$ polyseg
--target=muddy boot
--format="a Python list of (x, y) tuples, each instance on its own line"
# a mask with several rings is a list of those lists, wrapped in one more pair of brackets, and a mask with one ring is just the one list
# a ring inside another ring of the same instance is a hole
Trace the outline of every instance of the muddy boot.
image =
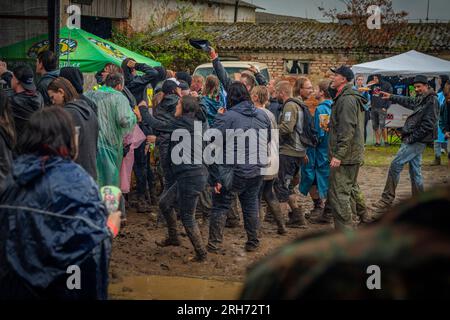
[(146, 198), (145, 199), (145, 195), (138, 195), (137, 200), (137, 212), (140, 213), (145, 213), (149, 211), (149, 210)]
[(282, 235), (287, 233), (287, 230), (284, 222), (284, 218), (281, 209), (280, 205), (278, 201), (274, 201), (270, 203), (268, 203), (268, 208), (270, 208), (270, 212), (272, 213), (273, 217), (276, 222), (278, 227), (277, 232), (278, 234)]
[(324, 202), (322, 199), (316, 199), (312, 201), (314, 202), (314, 208), (308, 213), (305, 214), (305, 217), (308, 219), (314, 218), (319, 216), (323, 214), (324, 208), (325, 207)]
[(191, 261), (197, 262), (201, 262), (206, 260), (207, 256), (207, 252), (202, 239), (201, 235), (200, 230), (197, 224), (195, 226), (189, 227), (185, 227), (186, 232), (193, 246), (196, 253), (196, 254), (195, 258)]
[(307, 222), (305, 218), (304, 214), (301, 209), (302, 208), (293, 208), (292, 213), (289, 220), (286, 224), (287, 227), (296, 228), (307, 228)]
[(176, 214), (172, 209), (169, 214), (165, 214), (164, 216), (167, 224), (168, 232), (168, 237), (162, 241), (155, 241), (156, 245), (161, 247), (174, 246), (180, 246), (180, 242), (178, 237), (177, 226)]
[(374, 221), (374, 218), (370, 215), (368, 210), (367, 209), (362, 212), (357, 214), (358, 218), (359, 216), (360, 224), (368, 224)]
[(155, 192), (155, 188), (153, 188), (149, 191), (147, 191), (146, 197), (147, 195), (147, 200), (150, 204), (152, 206), (158, 206), (158, 202), (159, 202)]
[(440, 166), (441, 164), (441, 158), (439, 157), (435, 157), (435, 158), (432, 164), (430, 165), (433, 166)]
[(324, 209), (322, 212), (322, 214), (312, 217), (310, 217), (309, 222), (315, 224), (332, 224), (334, 220), (332, 214), (327, 212), (326, 213)]

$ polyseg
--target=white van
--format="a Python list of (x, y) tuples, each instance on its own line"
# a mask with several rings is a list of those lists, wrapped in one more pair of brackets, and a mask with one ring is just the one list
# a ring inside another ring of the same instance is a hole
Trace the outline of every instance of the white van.
[[(230, 77), (234, 79), (234, 73), (240, 73), (248, 69), (251, 65), (255, 66), (258, 70), (266, 79), (268, 81), (270, 80), (270, 76), (267, 65), (262, 63), (257, 62), (241, 61), (221, 61), (222, 64)], [(194, 70), (194, 75), (201, 75), (206, 78), (209, 74), (214, 74), (213, 66), (212, 63), (207, 63), (199, 66)]]

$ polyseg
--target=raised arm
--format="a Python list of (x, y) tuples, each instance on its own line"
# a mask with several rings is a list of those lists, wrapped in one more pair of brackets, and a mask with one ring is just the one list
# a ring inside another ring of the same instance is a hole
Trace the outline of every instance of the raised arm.
[(233, 81), (232, 80), (229, 76), (219, 59), (218, 55), (215, 50), (211, 47), (210, 56), (210, 57), (212, 61), (214, 70), (218, 78), (225, 90), (226, 91), (228, 91), (229, 87)]

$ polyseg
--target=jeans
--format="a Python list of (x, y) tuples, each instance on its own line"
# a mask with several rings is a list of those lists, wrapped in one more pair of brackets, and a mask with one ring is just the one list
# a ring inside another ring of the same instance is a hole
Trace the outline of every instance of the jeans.
[(196, 224), (195, 217), (195, 211), (200, 193), (205, 190), (207, 181), (207, 176), (199, 175), (201, 176), (194, 176), (178, 178), (172, 186), (161, 195), (160, 202), (160, 208), (163, 213), (171, 211), (176, 204), (178, 206), (183, 226), (187, 228), (192, 227)]
[(138, 195), (145, 195), (146, 189), (150, 190), (153, 189), (154, 183), (154, 177), (153, 172), (150, 165), (150, 154), (145, 152), (145, 141), (140, 147), (134, 150), (135, 162), (134, 160), (133, 169), (135, 173), (137, 190)]
[(244, 224), (248, 239), (247, 242), (248, 245), (257, 246), (259, 245), (258, 233), (259, 217), (259, 192), (263, 181), (263, 177), (259, 176), (252, 178), (244, 178), (235, 175), (233, 178), (232, 190), (222, 189), (220, 194), (213, 193), (213, 207), (211, 212), (208, 247), (214, 250), (218, 248), (223, 239), (223, 231), (226, 221), (227, 213), (231, 206), (233, 197), (233, 192), (237, 194), (242, 207)]
[(284, 155), (280, 155), (279, 158), (280, 165), (279, 168), (278, 177), (275, 182), (274, 187), (276, 194), (278, 198), (279, 202), (287, 202), (289, 199), (289, 195), (293, 194), (294, 192), (293, 188), (290, 187), (292, 181), (300, 169), (301, 162), (301, 158), (288, 156)]
[(386, 183), (382, 196), (383, 201), (388, 204), (392, 204), (395, 198), (395, 192), (400, 178), (400, 174), (405, 164), (409, 163), (409, 170), (412, 188), (412, 192), (413, 196), (420, 192), (424, 191), (421, 170), (422, 155), (426, 147), (426, 144), (418, 142), (417, 143), (409, 144), (402, 143), (400, 148), (390, 166)]
[(441, 158), (442, 150), (446, 150), (447, 148), (447, 143), (439, 142), (434, 142), (434, 148), (435, 158)]

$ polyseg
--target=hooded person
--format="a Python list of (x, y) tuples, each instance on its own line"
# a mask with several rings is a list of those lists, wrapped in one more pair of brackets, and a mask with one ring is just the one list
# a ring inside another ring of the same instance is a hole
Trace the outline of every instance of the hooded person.
[[(265, 112), (255, 107), (245, 84), (235, 81), (227, 89), (227, 108), (225, 112), (217, 114), (212, 128), (221, 132), (223, 137), (230, 137), (229, 130), (235, 130), (235, 135), (231, 135), (232, 140), (224, 139), (222, 147), (233, 148), (234, 157), (231, 165), (221, 165), (213, 166), (210, 171), (215, 192), (213, 196), (213, 207), (211, 212), (208, 244), (207, 248), (211, 252), (217, 253), (221, 251), (221, 244), (223, 240), (223, 230), (225, 226), (228, 211), (235, 193), (239, 199), (242, 208), (247, 239), (245, 246), (246, 251), (256, 251), (260, 244), (258, 237), (259, 193), (263, 181), (262, 170), (266, 165), (258, 155), (258, 150), (250, 145), (251, 141), (260, 141), (262, 134), (266, 134), (266, 144), (262, 144), (266, 149), (271, 140), (271, 122)], [(249, 141), (241, 148), (240, 139), (250, 133)], [(242, 156), (244, 160), (241, 164)]]
[[(136, 116), (131, 109), (127, 98), (119, 91), (107, 86), (102, 86), (96, 90), (86, 92), (86, 96), (94, 102), (98, 107), (99, 135), (97, 146), (98, 146), (97, 157), (97, 181), (99, 186), (112, 185), (120, 188), (119, 173), (123, 157), (123, 139), (126, 134), (131, 133), (137, 121)], [(123, 79), (123, 75), (117, 72), (116, 76)], [(119, 85), (123, 87), (123, 82)]]
[[(0, 195), (0, 299), (28, 299), (65, 300), (108, 299), (108, 269), (111, 252), (112, 239), (120, 226), (120, 212), (108, 212), (100, 197), (99, 189), (94, 180), (78, 165), (71, 161), (76, 154), (75, 129), (70, 115), (61, 108), (50, 107), (42, 109), (33, 114), (20, 137), (18, 147), (18, 155), (13, 164), (12, 173), (8, 178), (6, 187)], [(79, 279), (81, 287), (74, 291), (68, 284), (68, 266), (77, 266), (82, 270)]]
[[(199, 105), (198, 98), (187, 96), (183, 96), (177, 103), (174, 117), (168, 117), (162, 120), (151, 117), (151, 126), (162, 132), (167, 132), (170, 136), (175, 130), (179, 129), (189, 133), (190, 139), (183, 138), (182, 142), (176, 141), (171, 141), (169, 145), (169, 154), (181, 147), (183, 151), (183, 161), (180, 163), (176, 162), (169, 158), (161, 161), (167, 161), (166, 166), (169, 166), (174, 176), (174, 182), (161, 196), (159, 206), (162, 214), (167, 222), (168, 232), (168, 237), (164, 240), (155, 244), (162, 247), (171, 246), (181, 246), (178, 236), (176, 215), (174, 211), (175, 204), (178, 204), (181, 219), (187, 234), (196, 252), (195, 261), (202, 261), (206, 259), (207, 253), (201, 237), (200, 231), (195, 219), (195, 213), (197, 202), (201, 192), (205, 189), (208, 175), (207, 169), (203, 162), (196, 163), (196, 152), (201, 151), (200, 156), (203, 156), (203, 141), (197, 139), (198, 134), (202, 136), (207, 128), (206, 116)], [(189, 150), (190, 158), (186, 161), (185, 150)]]
[(78, 94), (80, 99), (84, 100), (91, 108), (94, 112), (96, 115), (97, 113), (97, 107), (93, 101), (89, 99), (83, 94), (84, 78), (79, 68), (68, 66), (70, 67), (64, 67), (60, 69), (60, 77), (62, 77), (68, 80), (72, 85), (75, 89)]
[(48, 85), (48, 93), (54, 105), (64, 108), (72, 117), (75, 127), (78, 127), (78, 153), (75, 162), (85, 169), (93, 178), (95, 180), (97, 176), (96, 160), (97, 154), (97, 142), (99, 134), (99, 125), (97, 116), (85, 100), (81, 99), (75, 89), (67, 79), (59, 76)]
[(11, 90), (12, 95), (8, 98), (12, 109), (16, 132), (19, 133), (23, 132), (24, 126), (28, 121), (32, 114), (44, 106), (44, 102), (41, 94), (37, 92), (36, 87), (33, 82), (33, 71), (27, 64), (14, 68), (13, 73), (13, 77), (11, 81), (12, 91)]
[[(163, 77), (165, 77), (165, 72), (161, 69), (156, 69), (145, 64), (141, 63), (137, 63), (133, 58), (127, 58), (123, 60), (121, 67), (122, 68), (125, 81), (125, 87), (128, 88), (135, 98), (138, 104), (145, 99), (146, 89), (149, 84), (154, 88), (155, 88), (158, 82), (163, 80)], [(137, 75), (137, 71), (143, 72), (142, 76)]]
[[(181, 96), (181, 91), (180, 84), (175, 78), (170, 78), (163, 82), (162, 91), (164, 95), (163, 99), (157, 107), (155, 118), (162, 121), (173, 121), (176, 109), (176, 107)], [(170, 164), (170, 144), (171, 140), (170, 133), (165, 132), (155, 129), (155, 133), (157, 137), (156, 144), (159, 149), (160, 155), (160, 161), (164, 177), (164, 191), (171, 187), (175, 181)]]

